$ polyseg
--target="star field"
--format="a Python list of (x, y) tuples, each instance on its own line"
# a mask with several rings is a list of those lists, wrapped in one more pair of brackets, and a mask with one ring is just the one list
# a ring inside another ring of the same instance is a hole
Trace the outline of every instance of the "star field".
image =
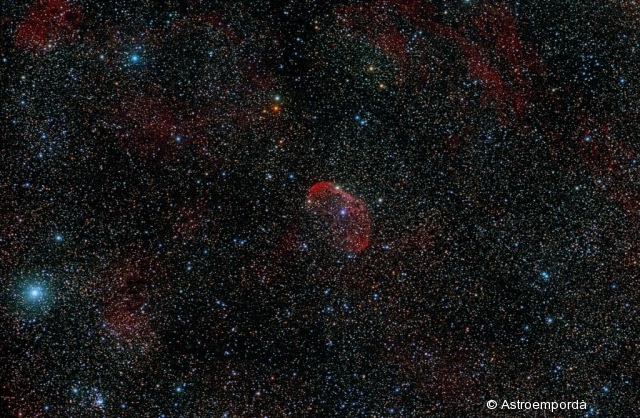
[(640, 6), (634, 2), (588, 1), (288, 1), (239, 2), (169, 1), (6, 0), (0, 8), (0, 417), (215, 417), (346, 416), (455, 417), (535, 415), (536, 411), (489, 410), (486, 401), (584, 401), (587, 409), (555, 412), (556, 416), (632, 417), (640, 415), (638, 372), (640, 364), (640, 141), (637, 134), (640, 105)]

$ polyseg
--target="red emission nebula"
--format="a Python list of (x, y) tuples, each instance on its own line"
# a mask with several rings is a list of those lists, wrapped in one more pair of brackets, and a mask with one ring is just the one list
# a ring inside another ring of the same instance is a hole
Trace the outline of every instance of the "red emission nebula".
[(368, 247), (371, 228), (369, 214), (363, 201), (342, 190), (339, 186), (331, 182), (318, 182), (309, 189), (307, 200), (307, 209), (327, 226), (333, 243), (339, 249), (350, 252), (360, 252)]
[(27, 9), (26, 18), (22, 23), (18, 25), (15, 36), (15, 45), (22, 48), (39, 48), (50, 47), (55, 43), (61, 40), (71, 40), (81, 20), (81, 9), (73, 5), (67, 0), (44, 0), (35, 2)]

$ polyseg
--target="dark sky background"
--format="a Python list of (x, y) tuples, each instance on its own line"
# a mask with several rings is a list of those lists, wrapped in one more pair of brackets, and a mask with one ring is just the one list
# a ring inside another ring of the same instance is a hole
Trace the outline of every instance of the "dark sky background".
[(555, 416), (631, 417), (640, 415), (640, 207), (640, 117), (640, 5), (632, 1), (517, 1), (233, 2), (4, 0), (0, 9), (0, 405), (2, 416), (16, 417), (467, 416), (517, 416), (524, 411), (487, 410), (486, 401), (584, 401), (587, 408)]

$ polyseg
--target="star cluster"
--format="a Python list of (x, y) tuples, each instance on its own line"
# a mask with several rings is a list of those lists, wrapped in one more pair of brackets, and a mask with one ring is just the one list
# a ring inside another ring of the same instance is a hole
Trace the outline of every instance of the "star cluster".
[(640, 8), (635, 2), (591, 1), (295, 1), (282, 2), (22, 0), (4, 1), (0, 13), (0, 132), (0, 415), (13, 417), (460, 416), (488, 416), (487, 400), (585, 401), (579, 416), (639, 416), (640, 324), (640, 141), (637, 134), (640, 105)]

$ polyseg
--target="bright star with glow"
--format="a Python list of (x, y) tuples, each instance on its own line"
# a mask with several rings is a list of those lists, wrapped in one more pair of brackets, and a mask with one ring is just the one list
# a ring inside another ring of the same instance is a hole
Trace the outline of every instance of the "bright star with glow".
[(34, 286), (34, 287), (29, 288), (27, 294), (29, 299), (33, 301), (37, 301), (43, 298), (43, 291), (42, 287), (38, 286)]

